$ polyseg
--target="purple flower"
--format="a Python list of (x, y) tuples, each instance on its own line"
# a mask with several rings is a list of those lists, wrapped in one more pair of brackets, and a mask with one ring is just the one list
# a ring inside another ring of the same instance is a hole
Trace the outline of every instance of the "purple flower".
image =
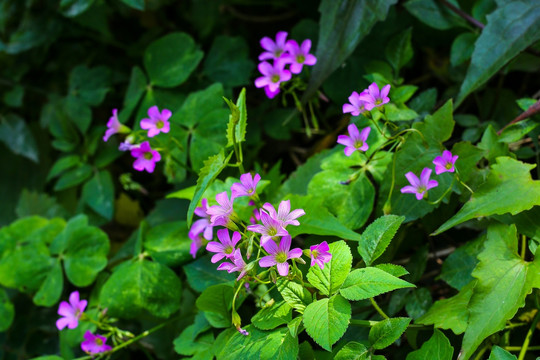
[(240, 272), (239, 276), (237, 277), (237, 281), (239, 280), (246, 275), (247, 270), (246, 268), (246, 264), (243, 259), (241, 253), (240, 249), (235, 249), (232, 259), (233, 263), (225, 262), (221, 263), (218, 267), (217, 270), (227, 270), (229, 274), (230, 273), (238, 271)]
[(357, 116), (366, 111), (368, 110), (365, 107), (365, 101), (361, 100), (360, 97), (367, 94), (367, 90), (365, 90), (360, 94), (359, 94), (355, 91), (350, 95), (348, 99), (350, 103), (347, 103), (343, 105), (342, 109), (343, 113), (351, 113), (352, 116)]
[(266, 96), (270, 99), (273, 99), (276, 95), (280, 93), (280, 89), (278, 88), (277, 90), (273, 91), (270, 90), (268, 86), (264, 87), (264, 88)]
[(129, 133), (130, 129), (126, 126), (120, 123), (118, 119), (118, 111), (117, 109), (113, 109), (113, 115), (112, 115), (107, 123), (107, 129), (104, 136), (103, 137), (103, 142), (107, 142), (109, 138), (113, 135), (117, 133)]
[(325, 241), (321, 243), (310, 247), (311, 255), (311, 266), (318, 265), (322, 269), (324, 269), (324, 264), (330, 261), (332, 257), (332, 253), (329, 253), (329, 248), (328, 243)]
[(337, 143), (341, 144), (346, 146), (344, 152), (346, 156), (350, 156), (355, 151), (366, 151), (369, 149), (369, 145), (367, 143), (367, 139), (369, 135), (371, 128), (369, 127), (362, 129), (361, 134), (355, 124), (350, 124), (348, 127), (348, 132), (350, 136), (344, 135), (338, 135)]
[(211, 224), (210, 217), (207, 213), (208, 207), (208, 202), (205, 197), (201, 202), (201, 207), (197, 207), (194, 211), (195, 214), (201, 218), (193, 223), (190, 229), (189, 233), (189, 237), (195, 236), (199, 234), (203, 233), (206, 240), (212, 240), (213, 236), (213, 225)]
[(189, 231), (188, 235), (191, 240), (190, 249), (189, 253), (191, 254), (193, 258), (195, 258), (199, 248), (203, 246), (206, 241), (207, 243), (206, 239), (204, 239), (200, 233), (198, 234), (193, 234)]
[(273, 65), (267, 62), (263, 62), (258, 65), (258, 69), (263, 76), (256, 79), (255, 82), (255, 86), (258, 88), (267, 87), (269, 92), (275, 96), (279, 91), (280, 83), (290, 80), (292, 75), (289, 70), (284, 69), (286, 62), (282, 60), (276, 60)]
[(416, 194), (417, 200), (421, 200), (427, 196), (427, 191), (432, 188), (438, 186), (438, 182), (435, 180), (429, 180), (432, 170), (428, 168), (424, 168), (419, 179), (413, 172), (409, 172), (405, 175), (411, 185), (406, 186), (401, 189), (401, 193), (412, 193)]
[(368, 88), (366, 93), (363, 92), (360, 96), (360, 100), (363, 100), (365, 103), (365, 108), (369, 111), (376, 107), (382, 106), (390, 101), (389, 97), (387, 96), (390, 90), (390, 84), (383, 87), (380, 91), (376, 83), (374, 81)]
[(234, 198), (245, 196), (251, 196), (255, 195), (257, 185), (261, 178), (260, 174), (255, 174), (254, 178), (250, 173), (245, 173), (240, 176), (240, 183), (234, 183), (231, 188), (232, 194)]
[(285, 236), (289, 234), (283, 227), (281, 222), (277, 218), (273, 217), (263, 210), (261, 210), (260, 215), (262, 224), (248, 225), (247, 230), (258, 233), (262, 234), (260, 241), (261, 245), (263, 245), (267, 242), (269, 242), (272, 238)]
[(155, 163), (161, 160), (161, 157), (157, 150), (152, 150), (148, 141), (144, 141), (146, 142), (141, 143), (139, 147), (131, 149), (131, 155), (136, 158), (137, 158), (134, 163), (133, 166), (135, 170), (140, 171), (146, 170), (147, 172), (152, 173), (155, 168)]
[(260, 44), (262, 48), (267, 50), (259, 55), (259, 60), (279, 59), (283, 55), (285, 51), (286, 44), (287, 38), (288, 33), (284, 31), (281, 31), (276, 34), (276, 39), (275, 43), (270, 37), (264, 37), (260, 40)]
[(240, 328), (237, 329), (241, 335), (245, 336), (249, 336), (249, 332), (247, 330)]
[(280, 222), (281, 225), (284, 229), (288, 224), (296, 226), (300, 224), (296, 219), (306, 214), (303, 209), (296, 209), (291, 212), (290, 209), (290, 200), (284, 200), (286, 201), (281, 201), (277, 213), (271, 203), (266, 203), (262, 206), (269, 214), (273, 218)]
[(433, 160), (433, 164), (435, 164), (435, 171), (437, 175), (438, 175), (444, 172), (454, 172), (454, 165), (457, 159), (458, 159), (458, 155), (452, 156), (451, 152), (447, 150), (443, 150), (442, 156), (438, 156)]
[(69, 299), (69, 303), (65, 301), (62, 301), (59, 306), (57, 313), (62, 316), (56, 323), (58, 330), (63, 330), (66, 326), (70, 329), (75, 329), (78, 325), (78, 321), (82, 315), (87, 305), (87, 300), (80, 300), (78, 291), (75, 291), (70, 294)]
[(95, 354), (109, 351), (113, 348), (106, 344), (107, 338), (98, 334), (94, 335), (90, 331), (86, 331), (84, 335), (85, 340), (81, 344), (81, 349), (85, 352), (91, 354)]
[(159, 134), (160, 132), (167, 133), (170, 131), (170, 125), (168, 120), (172, 114), (170, 110), (164, 109), (160, 112), (158, 106), (153, 106), (148, 109), (148, 114), (150, 118), (143, 118), (140, 123), (141, 129), (148, 130), (147, 137), (153, 137)]
[(259, 264), (262, 267), (269, 267), (277, 265), (278, 273), (282, 276), (287, 276), (289, 272), (289, 267), (288, 260), (294, 258), (300, 258), (302, 255), (302, 250), (299, 248), (297, 248), (290, 250), (291, 242), (291, 236), (285, 236), (281, 238), (279, 248), (274, 241), (268, 241), (262, 244), (263, 248), (270, 254), (260, 259)]
[(129, 142), (129, 139), (124, 140), (126, 141), (120, 143), (119, 146), (119, 151), (129, 151), (139, 147), (141, 145), (136, 145)]
[(241, 234), (238, 232), (234, 232), (231, 240), (228, 229), (221, 229), (217, 231), (217, 236), (220, 242), (220, 243), (213, 241), (208, 243), (206, 249), (208, 251), (216, 253), (211, 260), (212, 263), (216, 263), (225, 257), (229, 259), (234, 257), (235, 246), (239, 242), (241, 238)]
[(259, 222), (261, 218), (259, 210), (256, 207), (253, 211), (253, 216), (250, 217), (249, 222), (252, 224), (257, 224), (258, 220)]
[(304, 65), (314, 65), (317, 61), (316, 57), (309, 53), (311, 46), (311, 39), (307, 39), (302, 42), (301, 46), (294, 40), (287, 41), (285, 48), (288, 53), (284, 57), (290, 64), (290, 71), (294, 74), (300, 74)]
[(206, 212), (210, 217), (210, 221), (213, 226), (226, 226), (232, 221), (231, 218), (233, 211), (233, 206), (234, 196), (231, 196), (231, 199), (229, 200), (227, 192), (226, 191), (216, 195), (216, 200), (219, 205), (214, 205), (208, 208)]

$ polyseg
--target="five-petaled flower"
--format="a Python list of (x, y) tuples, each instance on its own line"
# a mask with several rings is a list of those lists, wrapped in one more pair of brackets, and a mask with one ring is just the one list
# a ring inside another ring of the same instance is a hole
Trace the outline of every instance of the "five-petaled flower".
[(266, 210), (271, 217), (279, 222), (284, 229), (288, 224), (292, 225), (297, 226), (301, 223), (296, 219), (306, 214), (303, 209), (296, 209), (291, 212), (290, 200), (285, 200), (280, 202), (277, 213), (272, 204), (266, 202), (263, 206), (263, 209)]
[(260, 40), (260, 44), (262, 48), (267, 50), (259, 55), (259, 60), (263, 60), (278, 59), (284, 54), (287, 38), (288, 33), (284, 31), (281, 31), (276, 34), (276, 38), (275, 43), (270, 37), (264, 37)]
[(242, 235), (238, 232), (234, 231), (231, 240), (228, 229), (221, 229), (217, 231), (217, 235), (219, 242), (212, 241), (208, 243), (206, 247), (207, 251), (216, 253), (211, 259), (211, 263), (215, 263), (226, 257), (226, 258), (231, 259), (234, 257), (235, 248), (236, 244), (240, 241)]
[(365, 128), (360, 132), (359, 131), (355, 124), (350, 124), (348, 127), (348, 132), (350, 136), (344, 135), (338, 135), (337, 143), (341, 144), (346, 146), (344, 152), (346, 156), (350, 156), (355, 151), (366, 151), (369, 149), (369, 145), (367, 143), (367, 139), (371, 130), (370, 126)]
[(205, 197), (201, 202), (201, 206), (195, 209), (194, 213), (201, 218), (193, 223), (188, 234), (189, 238), (192, 240), (190, 248), (190, 253), (195, 259), (198, 249), (206, 242), (204, 241), (212, 240), (213, 236), (213, 226), (210, 221), (210, 217), (207, 213), (208, 207), (208, 203)]
[(80, 300), (78, 291), (75, 291), (70, 294), (69, 299), (69, 303), (65, 301), (61, 302), (58, 309), (58, 314), (62, 316), (56, 323), (58, 330), (63, 330), (66, 326), (70, 329), (75, 329), (78, 325), (78, 321), (81, 317), (87, 305), (87, 300)]
[(81, 349), (85, 352), (91, 354), (96, 354), (106, 352), (112, 350), (111, 346), (106, 344), (107, 338), (98, 334), (94, 335), (90, 331), (86, 331), (84, 335), (85, 340), (81, 344)]
[(255, 174), (255, 176), (252, 176), (251, 173), (245, 173), (240, 176), (240, 183), (235, 183), (231, 186), (232, 196), (235, 198), (245, 196), (251, 196), (255, 195), (258, 182), (261, 180), (261, 176), (259, 174)]
[(311, 46), (311, 39), (305, 39), (300, 46), (295, 40), (288, 40), (285, 47), (287, 52), (283, 57), (286, 62), (290, 63), (290, 71), (294, 74), (300, 74), (304, 65), (315, 65), (317, 61), (316, 57), (312, 54), (309, 53)]
[(280, 87), (280, 83), (290, 80), (292, 75), (290, 71), (285, 69), (286, 61), (281, 59), (274, 61), (273, 65), (267, 62), (263, 62), (259, 64), (258, 68), (260, 72), (263, 76), (256, 79), (255, 82), (255, 86), (258, 88), (265, 87), (265, 89), (268, 89), (267, 96), (271, 98), (275, 96), (279, 91)]
[(237, 281), (246, 275), (247, 272), (246, 265), (242, 257), (240, 249), (235, 249), (232, 259), (232, 263), (226, 262), (221, 263), (216, 270), (226, 270), (230, 273), (235, 272), (240, 272), (239, 276), (237, 277)]
[(374, 82), (368, 87), (367, 91), (361, 93), (359, 99), (364, 101), (364, 105), (366, 110), (370, 111), (375, 107), (379, 107), (389, 102), (390, 100), (388, 94), (390, 90), (390, 84), (383, 87), (380, 91), (376, 83)]
[(438, 156), (433, 160), (433, 164), (435, 164), (435, 171), (437, 175), (438, 175), (445, 172), (453, 172), (455, 171), (454, 167), (455, 163), (458, 158), (458, 154), (453, 156), (451, 152), (447, 150), (443, 150), (442, 156)]
[(137, 158), (134, 163), (133, 166), (135, 170), (140, 171), (146, 170), (147, 172), (152, 173), (155, 168), (155, 163), (161, 160), (161, 156), (158, 151), (152, 150), (148, 141), (144, 141), (146, 142), (141, 143), (139, 147), (131, 149), (131, 155), (136, 158)]
[(272, 238), (285, 236), (289, 234), (284, 228), (281, 221), (279, 221), (276, 217), (272, 216), (264, 210), (260, 210), (259, 214), (262, 224), (247, 225), (247, 230), (261, 234), (260, 242), (262, 246), (267, 242), (271, 241)]
[(355, 91), (348, 97), (349, 103), (343, 104), (342, 111), (344, 113), (351, 113), (352, 116), (357, 116), (366, 111), (368, 110), (365, 107), (365, 101), (361, 100), (361, 96), (366, 94), (368, 90), (364, 90), (361, 94), (359, 94)]
[(148, 109), (148, 114), (150, 118), (143, 118), (140, 123), (141, 129), (148, 130), (147, 137), (153, 137), (159, 134), (160, 132), (167, 133), (170, 131), (170, 125), (168, 120), (172, 114), (170, 110), (164, 109), (160, 112), (158, 106), (153, 106)]
[(302, 256), (302, 250), (299, 248), (290, 249), (291, 243), (291, 236), (285, 236), (281, 238), (279, 246), (272, 240), (263, 243), (262, 245), (269, 255), (262, 257), (259, 261), (259, 265), (262, 267), (271, 267), (275, 265), (277, 266), (278, 273), (282, 276), (287, 276), (289, 272), (289, 266), (288, 259), (299, 258)]
[(329, 251), (329, 244), (325, 241), (317, 245), (310, 246), (311, 258), (311, 266), (318, 265), (322, 269), (324, 269), (324, 264), (330, 261), (333, 255)]
[(104, 136), (103, 137), (103, 141), (107, 142), (109, 138), (113, 135), (117, 133), (129, 133), (130, 129), (126, 126), (119, 122), (118, 117), (118, 112), (117, 108), (112, 110), (113, 115), (112, 115), (107, 123), (107, 129)]
[(230, 201), (226, 191), (225, 191), (216, 195), (216, 200), (219, 205), (214, 205), (208, 208), (206, 212), (210, 217), (210, 221), (213, 226), (223, 226), (227, 227), (233, 220), (231, 219), (233, 212), (233, 206), (234, 196), (231, 195)]
[(416, 194), (417, 200), (421, 200), (425, 197), (427, 197), (428, 190), (437, 186), (438, 186), (438, 182), (435, 180), (430, 180), (430, 176), (432, 172), (432, 170), (428, 168), (424, 168), (420, 176), (420, 180), (412, 171), (405, 174), (405, 175), (411, 185), (406, 186), (401, 189), (401, 193), (411, 193)]

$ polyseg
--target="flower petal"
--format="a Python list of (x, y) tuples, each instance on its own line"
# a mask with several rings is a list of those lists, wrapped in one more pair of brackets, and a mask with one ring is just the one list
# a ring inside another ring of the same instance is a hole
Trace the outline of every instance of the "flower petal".
[(279, 275), (283, 276), (287, 276), (289, 272), (289, 264), (286, 262), (282, 263), (277, 263), (277, 268)]
[(275, 256), (273, 255), (263, 256), (259, 261), (259, 266), (262, 267), (270, 267), (276, 265)]

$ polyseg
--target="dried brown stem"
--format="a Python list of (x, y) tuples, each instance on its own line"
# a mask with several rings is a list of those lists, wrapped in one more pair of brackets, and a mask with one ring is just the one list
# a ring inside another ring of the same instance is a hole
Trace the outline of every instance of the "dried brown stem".
[(510, 122), (497, 132), (498, 135), (500, 135), (502, 131), (511, 125), (526, 119), (540, 112), (540, 100), (538, 100), (538, 101), (517, 117)]

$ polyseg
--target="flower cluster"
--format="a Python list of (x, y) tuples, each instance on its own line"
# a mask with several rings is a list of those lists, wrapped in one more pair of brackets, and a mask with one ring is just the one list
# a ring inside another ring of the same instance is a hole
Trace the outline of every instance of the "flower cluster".
[[(113, 116), (108, 120), (106, 132), (103, 139), (106, 143), (112, 135), (119, 133), (122, 134), (129, 134), (123, 142), (119, 146), (119, 151), (130, 151), (131, 155), (136, 159), (133, 165), (134, 169), (138, 171), (146, 171), (150, 173), (154, 171), (156, 162), (161, 161), (161, 156), (158, 151), (153, 149), (148, 140), (134, 143), (138, 133), (132, 133), (130, 128), (119, 122), (117, 109), (113, 109)], [(152, 138), (161, 133), (168, 133), (170, 130), (169, 118), (173, 115), (170, 110), (164, 109), (160, 112), (158, 106), (153, 106), (148, 109), (148, 114), (149, 118), (145, 118), (140, 121), (140, 128), (147, 131), (145, 135), (148, 139)]]
[[(405, 176), (410, 183), (411, 184), (401, 188), (401, 193), (412, 193), (416, 195), (417, 200), (421, 200), (427, 197), (428, 190), (438, 186), (438, 181), (429, 179), (433, 170), (427, 167), (423, 169), (419, 178), (412, 172), (405, 173)], [(454, 165), (458, 157), (457, 155), (453, 156), (451, 152), (447, 150), (444, 150), (441, 156), (437, 156), (433, 161), (435, 165), (435, 171), (437, 175), (439, 175), (445, 172), (454, 172), (455, 170)]]
[[(262, 38), (260, 42), (261, 46), (265, 51), (259, 55), (259, 60), (262, 61), (258, 66), (259, 72), (263, 75), (255, 80), (255, 85), (258, 89), (263, 87), (268, 98), (274, 98), (280, 91), (280, 83), (289, 81), (293, 74), (300, 74), (304, 65), (314, 65), (317, 60), (315, 56), (309, 53), (312, 44), (310, 39), (304, 40), (300, 45), (294, 40), (287, 40), (288, 33), (284, 31), (279, 31), (276, 36), (275, 41), (268, 37)], [(267, 61), (272, 59), (272, 64)], [(290, 69), (285, 69), (288, 64)]]
[(364, 89), (359, 95), (355, 90), (348, 99), (350, 103), (344, 104), (342, 108), (343, 113), (351, 113), (351, 115), (356, 116), (360, 115), (360, 114), (382, 106), (390, 101), (388, 94), (390, 90), (390, 85), (385, 85), (380, 91), (377, 84), (374, 82), (366, 89)]

